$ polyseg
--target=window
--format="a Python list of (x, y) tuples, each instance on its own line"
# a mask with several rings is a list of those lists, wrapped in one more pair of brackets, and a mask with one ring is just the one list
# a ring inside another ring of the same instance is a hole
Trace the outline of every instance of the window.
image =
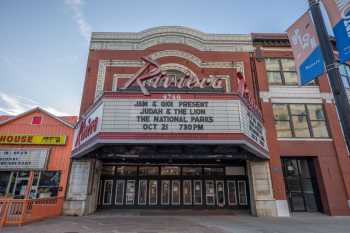
[(182, 175), (187, 176), (200, 176), (202, 173), (202, 168), (200, 167), (183, 167), (182, 170)]
[(207, 176), (219, 176), (224, 175), (224, 168), (220, 167), (205, 167), (204, 170), (204, 175)]
[(339, 64), (339, 70), (343, 84), (345, 88), (350, 89), (350, 67), (347, 65), (343, 64)]
[(59, 190), (60, 176), (60, 172), (58, 171), (42, 171), (40, 175), (38, 190), (39, 198), (46, 197), (53, 197), (57, 196)]
[[(283, 58), (269, 58), (265, 59), (267, 73), (268, 83), (271, 85), (298, 85), (298, 77), (294, 61), (293, 59)], [(313, 81), (309, 83), (314, 86), (315, 82)]]
[(276, 131), (279, 138), (289, 138), (293, 137), (298, 138), (325, 138), (329, 137), (328, 131), (322, 105), (320, 104), (273, 104), (273, 108)]
[(32, 119), (32, 125), (40, 125), (42, 120), (42, 117), (40, 116), (34, 116)]
[(143, 167), (139, 167), (139, 175), (141, 176), (154, 175), (158, 175), (159, 173), (159, 168), (155, 166), (141, 166)]
[(120, 176), (137, 176), (137, 166), (118, 166), (117, 169), (117, 175)]
[(10, 180), (11, 174), (11, 172), (7, 171), (0, 171), (0, 197), (5, 196), (7, 191), (8, 185)]
[(101, 175), (106, 176), (114, 176), (115, 170), (115, 166), (103, 166), (102, 170)]
[(174, 166), (163, 166), (165, 167), (161, 167), (161, 175), (164, 176), (162, 175), (167, 176), (176, 175), (180, 175), (180, 167)]

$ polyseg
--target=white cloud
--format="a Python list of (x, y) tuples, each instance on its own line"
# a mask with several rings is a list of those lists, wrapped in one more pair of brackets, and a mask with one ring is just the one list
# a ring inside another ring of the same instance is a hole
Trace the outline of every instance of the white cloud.
[(22, 96), (10, 95), (6, 93), (0, 91), (0, 113), (3, 113), (11, 115), (17, 115), (29, 110), (33, 108), (38, 106), (55, 115), (60, 116), (65, 116), (70, 115), (70, 114), (60, 111), (54, 108), (54, 107), (42, 105), (36, 101), (29, 98), (23, 97)]
[(80, 34), (88, 41), (90, 40), (91, 31), (91, 27), (85, 18), (81, 8), (84, 3), (83, 0), (65, 0), (65, 4), (72, 10), (73, 14), (73, 18), (77, 24), (78, 25)]

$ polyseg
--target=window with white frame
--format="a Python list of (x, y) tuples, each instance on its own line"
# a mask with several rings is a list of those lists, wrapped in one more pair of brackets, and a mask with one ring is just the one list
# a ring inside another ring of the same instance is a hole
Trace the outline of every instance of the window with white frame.
[[(298, 86), (299, 84), (297, 72), (294, 61), (294, 59), (288, 58), (266, 58), (265, 61), (267, 74), (268, 82), (271, 85), (285, 85)], [(308, 84), (311, 85), (316, 85), (315, 81), (313, 81)]]
[(273, 110), (276, 130), (278, 138), (328, 138), (329, 136), (328, 130), (322, 104), (273, 104)]

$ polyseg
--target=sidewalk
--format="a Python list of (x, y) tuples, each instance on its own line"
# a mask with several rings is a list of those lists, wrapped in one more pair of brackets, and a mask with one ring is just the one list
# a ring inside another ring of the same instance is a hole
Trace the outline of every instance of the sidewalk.
[(122, 215), (102, 214), (100, 213), (96, 215), (81, 217), (72, 217), (64, 216), (46, 220), (19, 227), (12, 226), (3, 228), (1, 232), (6, 233), (105, 233), (202, 233), (295, 233), (299, 232), (306, 233), (350, 233), (350, 217), (331, 217), (319, 214), (298, 214), (289, 218), (278, 218), (262, 217), (258, 218), (246, 215), (235, 216), (223, 215), (178, 216), (170, 215), (165, 216), (155, 215), (150, 216), (130, 215)]

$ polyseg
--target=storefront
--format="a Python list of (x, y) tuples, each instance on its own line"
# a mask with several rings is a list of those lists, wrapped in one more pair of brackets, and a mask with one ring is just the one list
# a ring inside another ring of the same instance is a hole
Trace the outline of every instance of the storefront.
[(0, 199), (1, 211), (0, 218), (2, 224), (20, 224), (47, 217), (59, 215), (62, 210), (70, 164), (70, 159), (73, 137), (73, 126), (77, 117), (57, 117), (39, 108), (36, 108), (17, 116), (8, 116), (6, 120), (0, 122)]
[(13, 149), (0, 149), (1, 159), (0, 165), (2, 171), (0, 171), (1, 177), (1, 188), (0, 195), (4, 197), (12, 197), (18, 199), (24, 199), (26, 196), (27, 187), (29, 184), (29, 180), (32, 179), (31, 190), (30, 188), (29, 198), (34, 199), (38, 198), (57, 197), (59, 190), (61, 171), (47, 171), (47, 161), (49, 154), (49, 149), (31, 149), (15, 148)]

